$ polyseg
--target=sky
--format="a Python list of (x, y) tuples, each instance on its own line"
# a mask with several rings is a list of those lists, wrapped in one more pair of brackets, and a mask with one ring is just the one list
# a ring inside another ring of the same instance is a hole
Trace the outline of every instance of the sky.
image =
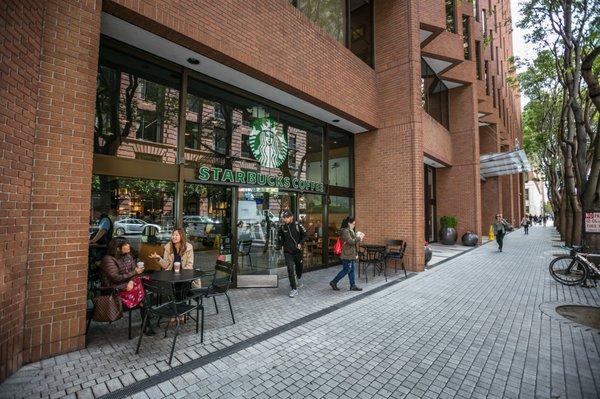
[[(521, 60), (530, 60), (534, 58), (536, 54), (536, 52), (532, 44), (526, 43), (524, 36), (527, 32), (517, 27), (517, 23), (522, 19), (519, 11), (523, 0), (511, 0), (511, 9), (513, 29), (512, 39), (513, 41), (513, 50), (514, 56), (518, 57)], [(521, 101), (521, 107), (525, 106), (528, 100), (525, 96), (522, 96)], [(525, 68), (521, 65), (517, 70), (518, 73), (522, 72)]]

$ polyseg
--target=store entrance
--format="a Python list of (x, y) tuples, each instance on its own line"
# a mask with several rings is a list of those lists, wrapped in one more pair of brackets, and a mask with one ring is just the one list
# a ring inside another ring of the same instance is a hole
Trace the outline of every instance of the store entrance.
[[(275, 281), (278, 272), (282, 273), (286, 270), (282, 252), (276, 249), (278, 244), (277, 231), (281, 223), (281, 212), (287, 209), (296, 215), (296, 193), (285, 192), (270, 188), (239, 188), (237, 198), (237, 208), (238, 286), (259, 286), (270, 285), (270, 280)], [(274, 276), (269, 278), (251, 276)]]
[(436, 230), (437, 226), (436, 219), (436, 183), (435, 168), (425, 164), (424, 171), (424, 186), (425, 194), (424, 192), (425, 204), (424, 208), (425, 218), (425, 240), (429, 242), (436, 242)]

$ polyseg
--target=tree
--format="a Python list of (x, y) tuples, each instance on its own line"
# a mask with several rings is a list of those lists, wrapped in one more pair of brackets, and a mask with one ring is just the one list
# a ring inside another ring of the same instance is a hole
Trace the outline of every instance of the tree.
[[(594, 86), (593, 65), (600, 52), (598, 49), (600, 0), (562, 0), (531, 0), (525, 2), (521, 9), (523, 16), (520, 26), (530, 31), (526, 38), (530, 42), (537, 43), (541, 50), (549, 51), (554, 62), (555, 75), (561, 90), (561, 110), (558, 125), (555, 129), (557, 141), (561, 150), (562, 166), (561, 180), (562, 190), (560, 206), (561, 223), (560, 230), (567, 244), (581, 244), (583, 214), (585, 210), (600, 209), (600, 139), (598, 125), (594, 125), (599, 109), (590, 105), (596, 104), (596, 86)], [(591, 90), (582, 84), (584, 80)], [(598, 241), (593, 247), (600, 247)]]

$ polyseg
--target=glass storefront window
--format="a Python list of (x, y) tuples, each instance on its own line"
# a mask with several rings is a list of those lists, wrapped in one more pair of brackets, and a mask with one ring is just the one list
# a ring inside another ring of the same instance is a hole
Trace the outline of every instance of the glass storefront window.
[(221, 254), (225, 259), (231, 261), (231, 230), (232, 222), (231, 205), (232, 189), (224, 186), (193, 184), (185, 184), (183, 208), (183, 224), (188, 240), (194, 247), (194, 265), (196, 269), (209, 271), (214, 269), (215, 262)]
[(352, 150), (352, 137), (345, 133), (333, 130), (328, 131), (328, 164), (329, 184), (334, 186), (343, 187), (352, 187), (351, 172), (351, 161), (350, 157)]
[(333, 252), (333, 247), (339, 235), (342, 221), (348, 216), (352, 214), (352, 207), (351, 198), (335, 196), (329, 196), (328, 217), (328, 256), (329, 262), (335, 262), (340, 260), (339, 257), (335, 256)]
[(299, 10), (303, 12), (309, 19), (317, 24), (327, 31), (333, 38), (343, 44), (345, 43), (346, 35), (345, 17), (346, 13), (346, 0), (294, 0), (293, 2)]
[(372, 51), (373, 20), (372, 11), (372, 1), (368, 0), (350, 0), (350, 39), (349, 37), (350, 48), (352, 52), (370, 66), (373, 66)]
[(323, 196), (311, 194), (300, 194), (298, 200), (298, 210), (299, 220), (307, 231), (308, 238), (305, 245), (304, 252), (304, 263), (306, 270), (323, 264), (323, 242), (324, 238), (323, 221)]
[(238, 275), (257, 274), (274, 274), (277, 268), (284, 268), (285, 264), (282, 250), (275, 250), (278, 244), (277, 231), (281, 223), (281, 212), (287, 209), (295, 212), (296, 193), (281, 192), (276, 189), (264, 188), (239, 188), (237, 201)]
[(92, 190), (90, 234), (93, 238), (99, 229), (100, 215), (105, 214), (111, 219), (113, 226), (112, 237), (122, 236), (127, 238), (139, 258), (144, 261), (148, 270), (157, 270), (161, 268), (155, 260), (150, 259), (149, 255), (154, 252), (162, 254), (162, 245), (168, 242), (175, 225), (174, 215), (175, 183), (159, 180), (137, 179), (123, 178), (101, 175), (94, 175), (92, 179)]
[(148, 160), (163, 163), (174, 164), (176, 159), (178, 126), (180, 77), (177, 73), (102, 45), (100, 53), (100, 64), (97, 77), (96, 108), (94, 143), (94, 152), (98, 154), (111, 155), (124, 158)]

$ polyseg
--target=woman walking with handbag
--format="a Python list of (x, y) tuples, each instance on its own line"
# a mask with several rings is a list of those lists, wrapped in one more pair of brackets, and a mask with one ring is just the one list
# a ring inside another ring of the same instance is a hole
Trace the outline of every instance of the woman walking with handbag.
[[(329, 283), (333, 290), (339, 290), (337, 285), (342, 278), (346, 275), (348, 275), (350, 284), (350, 291), (362, 291), (362, 288), (355, 285), (355, 272), (357, 265), (358, 254), (357, 245), (364, 239), (364, 234), (360, 232), (356, 233), (355, 231), (356, 221), (354, 217), (347, 216), (342, 223), (340, 234), (338, 241), (341, 241), (341, 252), (339, 255), (342, 260), (343, 268), (330, 283)], [(335, 245), (339, 247), (338, 243)]]

